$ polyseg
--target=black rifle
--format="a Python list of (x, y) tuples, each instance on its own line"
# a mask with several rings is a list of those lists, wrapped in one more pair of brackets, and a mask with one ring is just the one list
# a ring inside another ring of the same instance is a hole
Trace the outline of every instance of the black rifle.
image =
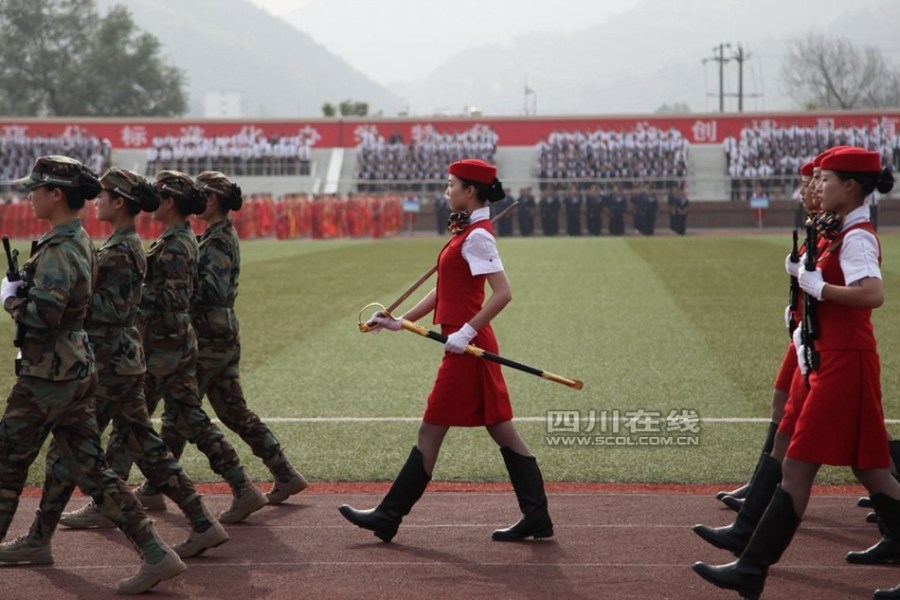
[[(789, 336), (792, 336), (797, 326), (795, 311), (796, 310), (798, 297), (800, 291), (798, 278), (794, 276), (790, 276), (789, 301), (790, 312), (789, 327)], [(795, 227), (792, 232), (793, 244), (789, 259), (793, 263), (799, 263), (798, 236), (798, 231)]]
[[(819, 368), (819, 356), (815, 348), (815, 341), (818, 337), (819, 333), (817, 321), (817, 299), (808, 293), (804, 293), (804, 312), (801, 327), (801, 339), (805, 349), (804, 359), (807, 367), (806, 382), (809, 386), (809, 374)], [(816, 270), (817, 256), (817, 232), (815, 223), (807, 224), (805, 271), (811, 272)]]
[[(25, 269), (20, 271), (18, 264), (19, 251), (11, 248), (8, 236), (4, 234), (2, 241), (7, 260), (8, 266), (6, 277), (9, 282), (24, 280), (25, 284), (16, 290), (16, 297), (25, 297), (27, 294), (34, 268), (33, 264), (26, 264)], [(20, 349), (15, 360), (15, 374), (19, 375), (21, 367), (21, 349), (25, 342), (26, 326), (22, 323), (17, 321), (14, 342), (14, 346)], [(31, 256), (35, 253), (37, 246), (37, 242), (33, 241), (31, 247)]]

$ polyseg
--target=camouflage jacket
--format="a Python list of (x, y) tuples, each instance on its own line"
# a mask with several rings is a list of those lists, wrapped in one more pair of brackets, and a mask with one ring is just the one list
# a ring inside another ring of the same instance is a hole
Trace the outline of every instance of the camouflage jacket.
[(22, 348), (21, 375), (53, 381), (75, 380), (82, 379), (95, 372), (94, 358), (84, 326), (93, 282), (96, 277), (98, 265), (96, 252), (79, 219), (75, 218), (58, 225), (39, 239), (34, 255), (25, 263), (25, 270), (30, 272), (31, 281), (26, 296), (8, 298), (4, 306), (17, 322), (25, 326), (25, 336)]
[(153, 347), (169, 347), (183, 340), (186, 332), (191, 329), (190, 312), (193, 297), (197, 288), (197, 263), (199, 250), (197, 240), (187, 221), (169, 227), (151, 246), (147, 255), (147, 272), (141, 295), (141, 325), (145, 349)]
[(193, 323), (198, 337), (198, 344), (205, 345), (220, 343), (233, 343), (238, 340), (239, 326), (234, 309), (235, 300), (238, 294), (240, 266), (240, 253), (239, 240), (230, 219), (225, 220), (211, 225), (201, 236), (199, 242), (199, 263), (198, 267), (199, 285), (192, 310)]
[(90, 301), (87, 329), (99, 372), (123, 375), (135, 375), (146, 372), (146, 366), (141, 337), (136, 326), (136, 319), (141, 297), (141, 288), (147, 269), (147, 262), (142, 244), (132, 224), (116, 232), (99, 248), (99, 270)]

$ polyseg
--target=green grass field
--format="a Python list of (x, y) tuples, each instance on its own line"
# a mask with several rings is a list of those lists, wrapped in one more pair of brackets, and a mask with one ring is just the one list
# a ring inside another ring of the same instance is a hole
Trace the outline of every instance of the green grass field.
[[(561, 447), (547, 445), (547, 410), (588, 412), (641, 410), (666, 416), (670, 411), (694, 410), (703, 418), (768, 418), (773, 380), (788, 342), (783, 323), (788, 284), (782, 265), (790, 241), (780, 236), (701, 237), (501, 239), (501, 253), (512, 285), (514, 300), (494, 322), (503, 355), (555, 373), (584, 380), (585, 388), (579, 391), (504, 368), (516, 417), (531, 417), (518, 427), (541, 462), (547, 480), (638, 482), (707, 482), (744, 480), (755, 463), (766, 425), (759, 422), (701, 422), (697, 447)], [(270, 423), (296, 465), (312, 480), (368, 480), (393, 478), (416, 439), (417, 426), (441, 356), (440, 345), (407, 332), (361, 335), (356, 328), (358, 309), (372, 301), (388, 304), (433, 264), (442, 242), (438, 237), (376, 241), (248, 242), (243, 245), (243, 267), (238, 312), (242, 324), (244, 388), (251, 407), (264, 418), (313, 418), (321, 420)], [(875, 317), (881, 356), (886, 416), (899, 417), (900, 329), (896, 315), (900, 297), (900, 236), (882, 236), (887, 301)], [(441, 480), (507, 480), (500, 455), (483, 429), (455, 429), (448, 435), (434, 478)], [(0, 374), (0, 387), (8, 390), (13, 380), (12, 322), (0, 322), (0, 363), (10, 366)], [(183, 462), (197, 481), (216, 481), (201, 455), (190, 446)], [(267, 471), (235, 434), (230, 434), (254, 478), (267, 478)], [(848, 469), (824, 469), (819, 481), (852, 481)], [(32, 469), (29, 482), (42, 480), (40, 460)], [(430, 289), (431, 281), (407, 305)]]

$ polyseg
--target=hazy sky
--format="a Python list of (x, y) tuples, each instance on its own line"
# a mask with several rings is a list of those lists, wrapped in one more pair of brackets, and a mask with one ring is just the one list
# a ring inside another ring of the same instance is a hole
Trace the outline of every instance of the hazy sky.
[[(384, 84), (411, 80), (430, 71), (460, 51), (475, 45), (509, 42), (513, 37), (538, 31), (564, 33), (601, 23), (608, 17), (639, 4), (640, 0), (469, 0), (294, 0), (249, 0), (272, 14), (283, 17), (375, 81)], [(405, 56), (402, 64), (384, 59), (385, 56)], [(416, 52), (403, 52), (412, 45)]]

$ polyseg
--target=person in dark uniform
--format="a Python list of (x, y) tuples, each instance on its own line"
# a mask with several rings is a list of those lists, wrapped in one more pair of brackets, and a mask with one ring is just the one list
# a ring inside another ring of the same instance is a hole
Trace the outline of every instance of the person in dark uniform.
[[(339, 507), (340, 514), (357, 527), (372, 531), (380, 539), (388, 543), (396, 535), (401, 523), (427, 488), (445, 436), (451, 427), (483, 427), (498, 445), (509, 475), (523, 516), (514, 526), (493, 531), (493, 541), (520, 541), (530, 538), (548, 538), (554, 534), (541, 472), (537, 462), (515, 428), (508, 391), (498, 364), (482, 360), (464, 352), (469, 343), (496, 353), (499, 347), (490, 323), (511, 300), (511, 288), (498, 252), (486, 204), (503, 199), (504, 193), (492, 165), (478, 159), (464, 159), (449, 166), (448, 199), (454, 211), (465, 216), (439, 255), (437, 286), (401, 318), (416, 321), (434, 312), (434, 320), (446, 337), (445, 350), (422, 420), (417, 442), (387, 494), (375, 509), (359, 510), (345, 504)], [(368, 323), (394, 332), (402, 329), (401, 320), (379, 312)], [(490, 298), (485, 295), (485, 281), (491, 289)]]
[(442, 194), (435, 199), (436, 232), (440, 235), (444, 235), (446, 233), (450, 214), (450, 211), (446, 196)]
[(602, 213), (603, 203), (602, 198), (596, 185), (591, 185), (585, 197), (587, 228), (589, 234), (596, 236), (600, 235), (602, 228)]
[(643, 233), (646, 235), (654, 235), (655, 231), (655, 227), (659, 205), (658, 199), (656, 193), (650, 189), (649, 183), (642, 186), (642, 190), (645, 196), (644, 211), (644, 229)]
[(642, 234), (647, 234), (646, 223), (647, 205), (648, 199), (647, 194), (642, 186), (634, 190), (631, 197), (632, 212), (634, 229)]
[[(498, 236), (503, 237), (508, 237), (513, 235), (513, 223), (514, 217), (510, 212), (496, 222)], [(511, 205), (514, 199), (507, 195), (503, 200), (491, 204), (490, 210), (492, 218), (504, 211), (507, 207)]]
[(536, 202), (530, 188), (523, 188), (520, 192), (520, 196), (516, 211), (520, 234), (525, 237), (532, 236), (534, 229), (534, 219), (536, 207)]
[(689, 202), (685, 192), (681, 187), (676, 186), (671, 188), (668, 198), (668, 202), (670, 211), (670, 229), (678, 235), (685, 235), (686, 229), (686, 221)]
[(613, 189), (613, 191), (608, 197), (607, 205), (609, 209), (610, 215), (609, 231), (611, 235), (624, 235), (625, 229), (624, 217), (627, 206), (627, 198), (620, 185), (616, 184)]
[(555, 236), (558, 232), (558, 223), (560, 203), (555, 191), (551, 190), (549, 194), (541, 198), (540, 203), (540, 207), (542, 230), (544, 236)]
[(573, 185), (569, 189), (564, 199), (566, 218), (567, 234), (570, 236), (581, 236), (581, 222), (582, 200), (577, 188)]

